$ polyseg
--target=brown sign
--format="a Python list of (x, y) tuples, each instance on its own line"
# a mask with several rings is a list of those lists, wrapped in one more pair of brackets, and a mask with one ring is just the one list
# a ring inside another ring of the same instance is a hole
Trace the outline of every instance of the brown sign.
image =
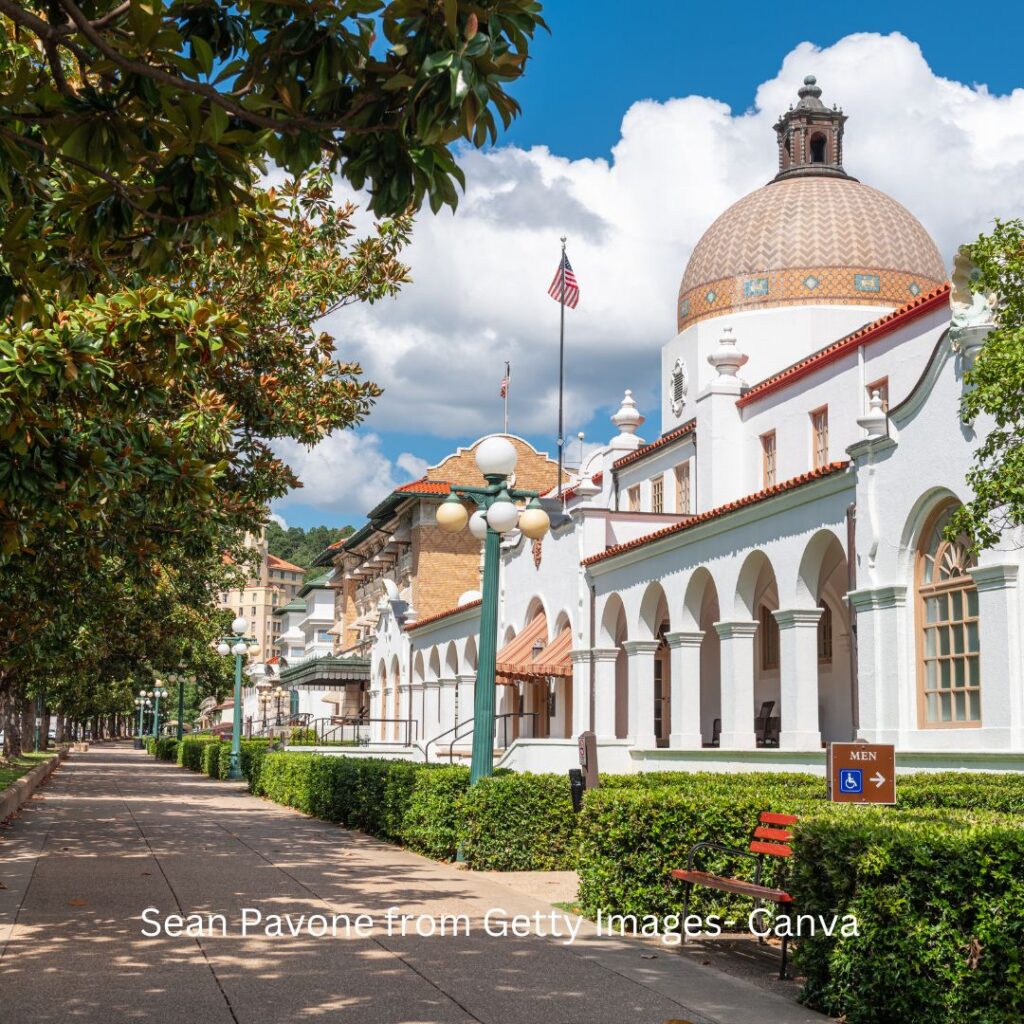
[(896, 804), (895, 749), (893, 745), (849, 742), (832, 742), (828, 749), (829, 798), (833, 802), (888, 804)]

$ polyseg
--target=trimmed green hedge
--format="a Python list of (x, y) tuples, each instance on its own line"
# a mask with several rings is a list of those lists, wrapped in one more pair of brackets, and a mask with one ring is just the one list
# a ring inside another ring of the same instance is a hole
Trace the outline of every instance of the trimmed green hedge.
[(801, 999), (831, 1015), (843, 1015), (848, 1024), (1016, 1024), (1024, 1014), (1024, 822), (994, 815), (898, 813), (845, 807), (801, 822), (797, 827), (795, 864), (789, 886), (800, 914), (854, 914), (859, 922), (859, 937), (803, 936), (794, 957), (807, 979)]
[(161, 737), (156, 741), (154, 752), (156, 758), (161, 760), (176, 761), (177, 757), (178, 740), (174, 737)]
[(506, 871), (525, 870), (566, 870), (576, 867), (577, 817), (573, 811), (569, 784), (566, 776), (550, 774), (510, 773), (482, 779), (463, 797), (461, 836), (463, 856), (473, 869)]
[(177, 757), (179, 764), (193, 771), (200, 772), (204, 770), (203, 763), (203, 752), (207, 745), (220, 743), (220, 738), (214, 735), (206, 734), (185, 736), (178, 746)]

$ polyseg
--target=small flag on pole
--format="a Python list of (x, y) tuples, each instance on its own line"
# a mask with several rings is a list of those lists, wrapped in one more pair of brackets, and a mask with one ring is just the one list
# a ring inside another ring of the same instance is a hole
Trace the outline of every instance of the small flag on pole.
[(563, 251), (562, 260), (557, 269), (551, 285), (548, 290), (548, 294), (556, 301), (563, 301), (563, 280), (564, 282), (564, 304), (573, 310), (577, 307), (580, 295), (578, 284), (567, 256)]
[(502, 380), (500, 387), (500, 397), (504, 399), (507, 397), (509, 380), (507, 372), (505, 376)]

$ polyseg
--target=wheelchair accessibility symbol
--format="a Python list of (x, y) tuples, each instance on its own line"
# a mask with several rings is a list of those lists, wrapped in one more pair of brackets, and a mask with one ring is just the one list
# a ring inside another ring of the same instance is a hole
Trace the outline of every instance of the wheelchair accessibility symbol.
[(862, 769), (843, 769), (840, 773), (840, 790), (845, 793), (859, 794), (863, 792), (863, 773)]

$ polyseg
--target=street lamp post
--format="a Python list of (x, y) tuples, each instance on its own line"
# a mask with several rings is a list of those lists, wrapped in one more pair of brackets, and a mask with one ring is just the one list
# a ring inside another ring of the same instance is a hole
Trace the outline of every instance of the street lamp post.
[(141, 749), (143, 745), (144, 714), (146, 709), (150, 706), (149, 695), (149, 691), (141, 690), (135, 700), (135, 704), (138, 709), (138, 728), (137, 737), (134, 744), (136, 749)]
[(276, 725), (282, 725), (282, 702), (285, 691), (281, 686), (277, 686), (274, 691), (274, 695), (276, 699)]
[(152, 735), (155, 740), (158, 736), (159, 730), (159, 714), (160, 698), (168, 696), (168, 691), (162, 687), (161, 681), (157, 680), (157, 684), (152, 692), (155, 700), (153, 719)]
[(242, 668), (243, 660), (247, 655), (256, 655), (259, 651), (259, 646), (255, 639), (244, 634), (247, 623), (245, 617), (239, 616), (232, 621), (232, 635), (222, 638), (216, 650), (222, 657), (232, 653), (235, 657), (235, 670), (232, 739), (232, 745), (228, 778), (232, 780), (241, 780), (240, 749), (242, 712), (241, 695)]
[[(499, 569), (501, 536), (517, 528), (528, 538), (540, 539), (549, 531), (550, 520), (535, 491), (518, 490), (508, 485), (508, 479), (515, 469), (517, 453), (513, 445), (503, 436), (487, 437), (478, 447), (475, 456), (478, 467), (487, 482), (485, 487), (453, 486), (449, 498), (437, 508), (437, 522), (440, 528), (453, 534), (468, 526), (473, 536), (484, 542), (484, 559), (479, 651), (474, 699), (474, 719), (470, 785), (493, 773)], [(471, 517), (462, 501), (463, 497), (471, 500), (477, 507)], [(513, 503), (515, 499), (530, 499), (523, 509)]]

